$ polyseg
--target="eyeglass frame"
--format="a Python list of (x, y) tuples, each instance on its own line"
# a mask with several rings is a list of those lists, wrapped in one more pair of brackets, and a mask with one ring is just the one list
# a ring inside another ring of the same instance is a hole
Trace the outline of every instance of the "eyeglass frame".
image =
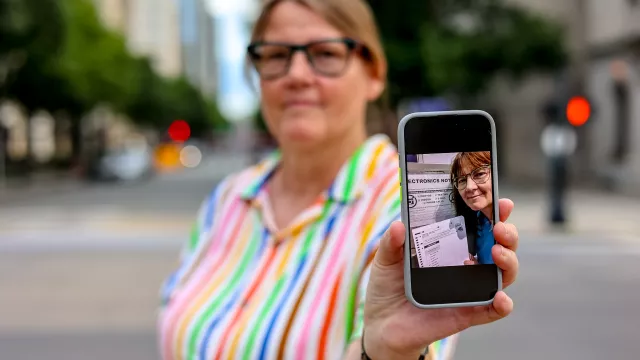
[[(354, 52), (360, 51), (360, 55), (366, 58), (370, 58), (368, 47), (362, 43), (352, 38), (346, 37), (340, 38), (330, 38), (312, 41), (305, 44), (297, 45), (284, 42), (258, 41), (252, 43), (247, 46), (247, 53), (249, 59), (261, 78), (268, 80), (274, 80), (286, 76), (289, 72), (291, 68), (293, 58), (296, 52), (301, 51), (305, 56), (309, 65), (316, 75), (332, 78), (341, 77), (347, 69), (353, 57)], [(346, 44), (348, 51), (347, 56), (342, 70), (335, 74), (329, 74), (321, 72), (315, 67), (308, 49), (312, 46), (324, 43), (334, 43), (336, 42)], [(256, 65), (256, 59), (260, 56), (256, 52), (256, 47), (267, 45), (281, 46), (289, 49), (285, 67), (283, 69), (282, 73), (275, 75), (266, 77), (260, 73)]]
[[(488, 169), (489, 171), (488, 176), (487, 174), (486, 179), (480, 182), (477, 181), (472, 178), (470, 179), (475, 182), (474, 183), (478, 184), (482, 184), (486, 183), (489, 178), (491, 174), (491, 165), (486, 164), (488, 165), (483, 165), (478, 167), (474, 169), (470, 172), (462, 176), (458, 176), (453, 178), (453, 186), (459, 191), (463, 191), (467, 186), (466, 182), (467, 183), (469, 176), (474, 174), (476, 172), (481, 169)], [(459, 179), (465, 179), (465, 186), (461, 188), (459, 188), (457, 184), (458, 180)]]

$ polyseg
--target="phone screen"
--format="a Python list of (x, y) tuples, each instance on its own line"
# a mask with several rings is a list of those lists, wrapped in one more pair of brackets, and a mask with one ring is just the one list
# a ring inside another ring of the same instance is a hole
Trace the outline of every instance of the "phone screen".
[(419, 116), (409, 119), (404, 126), (404, 183), (405, 209), (410, 259), (411, 288), (413, 297), (418, 303), (427, 305), (483, 302), (491, 299), (498, 290), (498, 272), (492, 256), (492, 248), (495, 243), (493, 231), (497, 210), (495, 155), (495, 137), (491, 119), (479, 113), (464, 114), (443, 114), (435, 116)]

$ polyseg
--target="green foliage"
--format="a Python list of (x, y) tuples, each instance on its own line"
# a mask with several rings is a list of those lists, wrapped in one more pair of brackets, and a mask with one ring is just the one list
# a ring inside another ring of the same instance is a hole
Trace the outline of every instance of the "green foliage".
[(253, 128), (258, 131), (261, 132), (268, 132), (268, 129), (261, 111), (259, 109), (254, 116), (253, 119)]
[(231, 126), (230, 122), (221, 114), (216, 103), (210, 99), (204, 99), (205, 107), (206, 119), (208, 123), (212, 125), (215, 130), (222, 131), (230, 130)]
[(427, 0), (423, 1), (403, 0), (393, 1), (369, 0), (380, 26), (386, 52), (389, 58), (390, 101), (394, 106), (402, 98), (440, 95), (447, 92), (454, 92), (461, 95), (472, 95), (481, 92), (498, 73), (506, 73), (517, 79), (528, 72), (539, 70), (546, 71), (556, 69), (564, 65), (567, 57), (563, 42), (563, 31), (557, 24), (540, 16), (497, 0)]
[(394, 107), (401, 98), (413, 96), (430, 96), (434, 92), (427, 80), (427, 74), (424, 61), (418, 47), (422, 42), (422, 30), (429, 22), (428, 1), (398, 0), (394, 1), (384, 0), (369, 0), (370, 4), (377, 21), (388, 61), (388, 77), (389, 81), (388, 90), (390, 105)]
[(17, 51), (26, 51), (39, 55), (55, 53), (59, 48), (62, 41), (63, 31), (60, 19), (60, 13), (57, 0), (1, 0), (0, 5), (0, 50), (0, 58), (4, 58), (11, 53)]
[(222, 129), (229, 125), (219, 112), (215, 103), (209, 99), (205, 98), (202, 94), (183, 78), (173, 79), (165, 79), (155, 74), (148, 59), (143, 58), (137, 60), (136, 71), (139, 91), (133, 96), (124, 110), (128, 115), (140, 123), (154, 126), (161, 129), (167, 128), (172, 121), (179, 119), (187, 121), (190, 125), (194, 135), (202, 134), (211, 129)]
[(195, 135), (217, 128), (221, 129), (229, 124), (220, 114), (215, 104), (184, 79), (167, 79), (160, 76), (154, 71), (148, 59), (134, 56), (128, 51), (125, 40), (121, 35), (106, 29), (101, 23), (90, 0), (1, 0), (0, 5), (0, 70), (7, 69), (9, 74), (4, 82), (0, 79), (1, 96), (15, 98), (30, 110), (44, 109), (53, 112), (63, 110), (76, 119), (97, 105), (106, 104), (127, 115), (135, 122), (164, 130), (174, 119), (183, 119), (189, 122)]
[(68, 106), (75, 108), (78, 104), (68, 98), (69, 90), (63, 78), (58, 74), (52, 61), (59, 52), (63, 44), (64, 38), (64, 31), (61, 12), (57, 0), (2, 0), (0, 4), (0, 69), (4, 74), (4, 78), (0, 78), (0, 96), (4, 96), (19, 99), (29, 109), (34, 110), (40, 108), (56, 111), (59, 106)]
[(73, 92), (86, 107), (90, 108), (103, 102), (108, 103), (117, 109), (123, 109), (127, 101), (138, 91), (135, 72), (136, 70), (134, 58), (128, 52), (124, 39), (120, 35), (107, 30), (103, 27), (98, 18), (92, 3), (87, 0), (64, 0), (61, 4), (65, 18), (65, 40), (63, 48), (56, 62), (57, 68), (63, 78), (68, 81)]

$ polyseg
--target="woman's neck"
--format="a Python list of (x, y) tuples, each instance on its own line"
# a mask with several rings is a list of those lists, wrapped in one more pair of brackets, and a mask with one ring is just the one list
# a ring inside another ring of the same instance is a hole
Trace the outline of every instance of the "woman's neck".
[(494, 206), (490, 205), (485, 208), (481, 210), (481, 211), (485, 217), (491, 221), (493, 221), (493, 207)]
[(331, 185), (343, 165), (366, 140), (366, 132), (361, 134), (355, 134), (344, 138), (340, 138), (303, 151), (287, 148), (282, 148), (282, 159), (280, 168), (274, 176), (272, 185), (274, 190), (284, 191), (291, 195), (298, 196), (302, 198), (315, 197)]

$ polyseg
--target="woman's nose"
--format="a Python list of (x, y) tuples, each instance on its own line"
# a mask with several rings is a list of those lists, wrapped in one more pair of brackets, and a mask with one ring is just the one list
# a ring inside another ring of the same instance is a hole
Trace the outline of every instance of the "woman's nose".
[(313, 75), (313, 71), (308, 61), (304, 54), (300, 53), (297, 53), (292, 56), (289, 72), (289, 76), (293, 79), (299, 80), (303, 80), (310, 79)]
[(466, 188), (471, 191), (477, 189), (478, 186), (477, 185), (471, 178), (467, 179), (467, 183)]

